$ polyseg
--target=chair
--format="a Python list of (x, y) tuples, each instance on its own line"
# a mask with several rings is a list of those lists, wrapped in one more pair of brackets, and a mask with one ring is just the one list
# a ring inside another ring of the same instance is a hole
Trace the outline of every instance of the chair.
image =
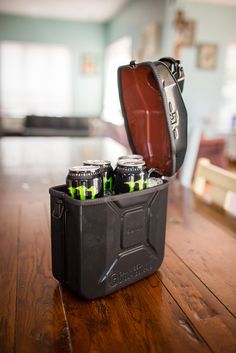
[(221, 138), (211, 138), (207, 139), (202, 137), (200, 142), (198, 154), (198, 158), (205, 158), (209, 159), (211, 163), (222, 168), (227, 169), (228, 165), (228, 161), (226, 157), (225, 149), (225, 145), (226, 145), (225, 139)]
[[(210, 163), (209, 159), (201, 158), (198, 161), (193, 184), (193, 191), (198, 195), (209, 202), (217, 205), (230, 213), (236, 217), (236, 174), (223, 169)], [(208, 185), (210, 185), (210, 189), (206, 189)]]

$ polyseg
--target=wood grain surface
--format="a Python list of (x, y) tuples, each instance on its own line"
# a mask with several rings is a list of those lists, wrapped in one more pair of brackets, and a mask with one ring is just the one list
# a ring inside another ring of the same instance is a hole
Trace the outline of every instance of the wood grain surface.
[[(122, 351), (129, 352), (180, 352), (183, 346), (189, 352), (208, 352), (210, 351), (206, 342), (204, 341), (175, 301), (156, 276), (135, 284), (103, 299), (89, 302), (85, 302), (72, 295), (67, 290), (63, 290), (63, 300), (65, 304), (69, 327), (71, 332), (72, 346), (80, 347), (82, 352), (113, 352), (117, 353)], [(79, 335), (78, 330), (83, 334)], [(76, 312), (81, 315), (75, 315)]]
[(16, 352), (52, 352), (52, 351), (65, 353), (70, 352), (69, 333), (67, 327), (62, 303), (59, 288), (51, 273), (50, 254), (50, 244), (47, 220), (44, 205), (29, 201), (26, 205), (22, 205), (21, 210), (19, 230), (18, 269), (18, 276), (17, 280), (18, 284), (16, 317)]
[[(235, 298), (236, 288), (236, 271), (233, 270), (236, 266), (234, 255), (236, 247), (236, 240), (234, 236), (231, 236), (231, 232), (226, 233), (218, 224), (211, 222), (205, 217), (195, 212), (193, 204), (190, 209), (190, 200), (186, 202), (184, 198), (179, 196), (178, 199), (171, 198), (169, 209), (169, 221), (167, 225), (167, 242), (177, 254), (192, 270), (199, 278), (217, 297), (228, 309), (235, 317), (236, 311), (236, 302)], [(217, 219), (217, 212), (215, 215)]]
[(12, 204), (3, 206), (1, 203), (0, 212), (0, 352), (14, 352), (15, 324), (16, 320), (15, 316), (16, 306), (16, 291), (18, 251), (18, 239), (19, 207)]
[(8, 138), (0, 140), (0, 191), (1, 195), (0, 202), (0, 353), (70, 353), (139, 353), (155, 352), (176, 353), (180, 352), (197, 353), (213, 352), (218, 353), (236, 353), (236, 259), (236, 220), (216, 208), (203, 204), (188, 190), (181, 188), (177, 181), (170, 184), (165, 255), (164, 261), (160, 269), (151, 276), (102, 299), (86, 301), (79, 298), (53, 278), (51, 270), (51, 258), (48, 186), (63, 183), (68, 165), (76, 164), (78, 156), (82, 160), (92, 155), (98, 158), (109, 158), (107, 149), (101, 147), (102, 139), (91, 139), (88, 149), (84, 140), (78, 139), (31, 139)]
[(176, 254), (169, 246), (166, 246), (165, 253), (165, 260), (159, 272), (156, 274), (178, 303), (182, 310), (183, 310), (213, 351), (218, 352), (226, 351), (231, 353), (235, 352), (236, 342), (236, 330), (235, 319), (232, 315), (207, 287), (201, 281), (183, 261)]

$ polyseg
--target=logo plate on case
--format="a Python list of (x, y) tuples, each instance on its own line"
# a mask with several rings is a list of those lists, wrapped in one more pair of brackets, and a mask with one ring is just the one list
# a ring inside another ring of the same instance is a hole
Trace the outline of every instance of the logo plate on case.
[(179, 124), (179, 114), (177, 109), (174, 110), (171, 102), (169, 102), (170, 121), (172, 129), (173, 134), (175, 139), (179, 139), (179, 132), (178, 128)]
[(129, 270), (127, 271), (121, 271), (113, 273), (108, 277), (108, 281), (111, 286), (114, 287), (124, 283), (125, 282), (144, 274), (147, 272), (153, 271), (152, 270), (154, 265), (150, 264), (141, 265), (143, 264), (138, 264), (134, 266)]

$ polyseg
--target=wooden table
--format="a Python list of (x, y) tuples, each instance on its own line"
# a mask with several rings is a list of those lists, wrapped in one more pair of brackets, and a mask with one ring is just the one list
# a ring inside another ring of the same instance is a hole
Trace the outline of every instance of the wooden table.
[(63, 183), (69, 165), (76, 164), (86, 158), (115, 158), (126, 151), (118, 144), (108, 139), (28, 138), (5, 138), (0, 141), (0, 191), (1, 195), (0, 212), (0, 352), (41, 353), (90, 353), (127, 352), (131, 353), (162, 352), (197, 352), (236, 353), (236, 221), (218, 210), (208, 206), (197, 200), (189, 190), (181, 188), (175, 181), (170, 187), (165, 258), (160, 270), (150, 277), (105, 298), (100, 300), (86, 301), (79, 299), (66, 289), (60, 286), (51, 273), (48, 186)]

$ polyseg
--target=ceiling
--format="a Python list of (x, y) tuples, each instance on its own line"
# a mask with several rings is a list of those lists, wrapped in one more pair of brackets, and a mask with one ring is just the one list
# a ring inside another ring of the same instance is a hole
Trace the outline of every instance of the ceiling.
[[(104, 22), (109, 20), (117, 14), (130, 0), (0, 0), (0, 13), (5, 13), (19, 15), (38, 17), (43, 17), (67, 19), (81, 21)], [(175, 0), (176, 3), (197, 2), (236, 6), (236, 0)]]
[(66, 19), (83, 21), (104, 22), (110, 19), (118, 13), (130, 0), (0, 0), (0, 13), (4, 13), (37, 17), (45, 17)]

